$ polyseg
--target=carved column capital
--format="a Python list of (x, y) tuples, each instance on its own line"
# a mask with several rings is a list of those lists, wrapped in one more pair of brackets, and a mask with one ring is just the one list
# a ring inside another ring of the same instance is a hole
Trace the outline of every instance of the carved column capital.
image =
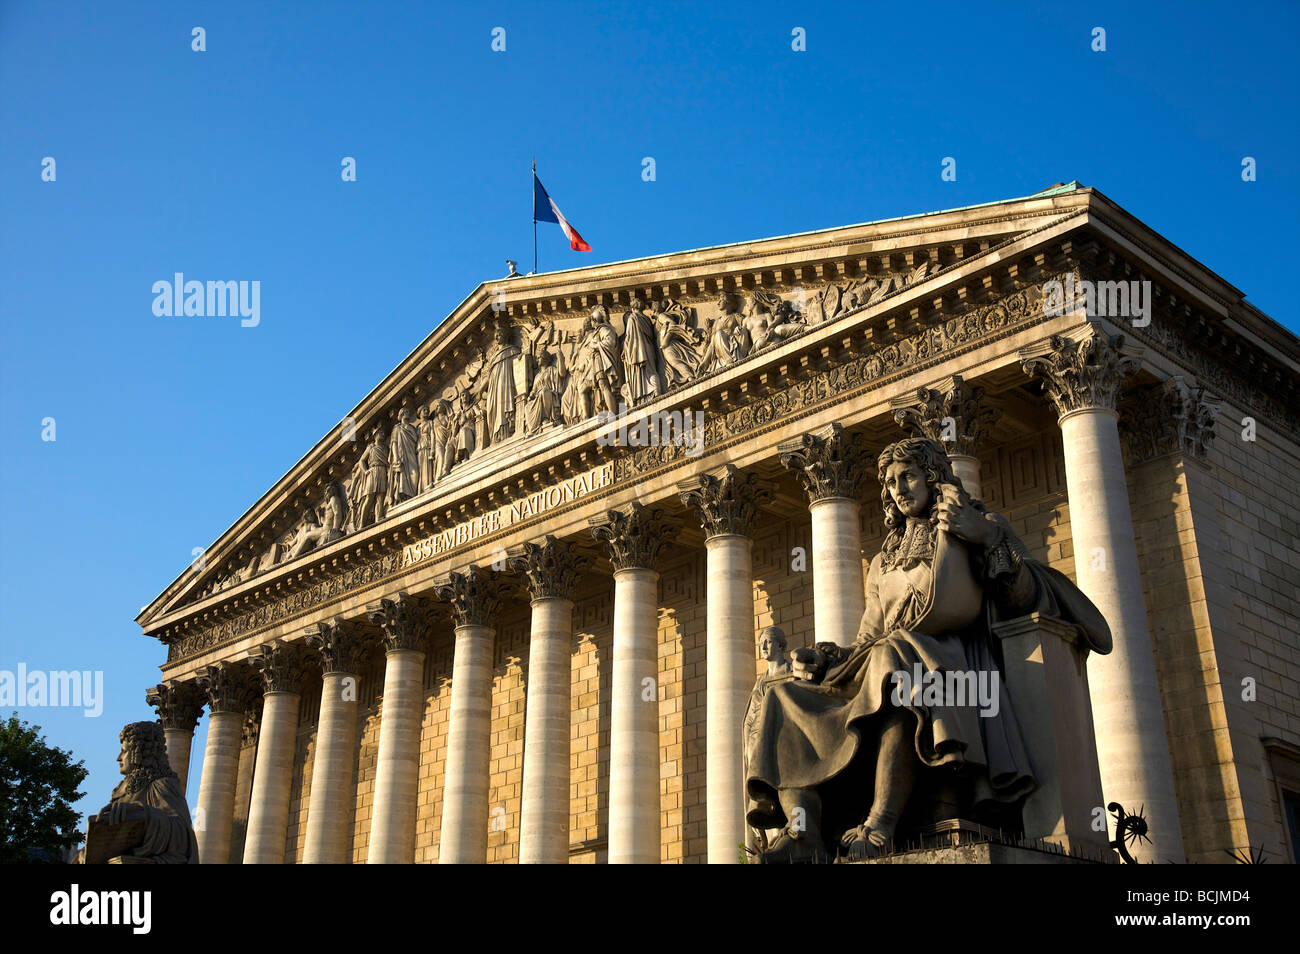
[(773, 495), (769, 486), (753, 474), (738, 469), (729, 464), (710, 473), (704, 473), (678, 483), (678, 491), (682, 502), (696, 509), (707, 537), (727, 534), (750, 535), (756, 509), (771, 500)]
[(949, 454), (977, 457), (976, 448), (985, 443), (990, 427), (1001, 417), (1002, 411), (985, 400), (985, 388), (966, 383), (961, 375), (953, 375), (931, 387), (920, 387), (913, 396), (896, 399), (894, 417), (897, 424), (915, 438), (927, 438), (942, 443)]
[(168, 681), (146, 690), (146, 703), (156, 710), (164, 729), (194, 731), (206, 700), (196, 682)]
[(605, 516), (592, 518), (589, 524), (593, 537), (605, 543), (615, 570), (640, 568), (654, 569), (661, 549), (680, 528), (680, 521), (658, 508), (647, 508), (637, 502), (619, 510), (611, 510)]
[(501, 599), (511, 588), (512, 582), (498, 573), (472, 565), (461, 572), (452, 572), (435, 582), (434, 590), (438, 599), (447, 603), (456, 626), (492, 626), (500, 607)]
[(366, 608), (367, 618), (383, 630), (383, 642), (386, 652), (402, 650), (424, 650), (435, 614), (431, 601), (426, 598), (405, 593), (398, 593), (393, 599), (382, 599)]
[(1222, 406), (1217, 400), (1206, 395), (1202, 388), (1191, 386), (1180, 376), (1175, 375), (1160, 384), (1125, 394), (1119, 424), (1126, 455), (1130, 463), (1141, 463), (1176, 452), (1202, 463), (1208, 462), (1208, 450), (1214, 436), (1214, 425)]
[(1047, 342), (1020, 352), (1024, 372), (1032, 378), (1041, 379), (1059, 416), (1081, 409), (1115, 409), (1118, 390), (1122, 381), (1140, 367), (1140, 355), (1133, 353), (1124, 353), (1124, 335), (1111, 336), (1097, 329), (1090, 329), (1087, 335), (1078, 338), (1053, 334)]
[(795, 472), (797, 478), (807, 493), (811, 502), (834, 497), (858, 499), (864, 478), (873, 473), (873, 462), (861, 435), (855, 432), (847, 431), (839, 423), (832, 423), (814, 432), (801, 435), (778, 444), (778, 453), (781, 463)]
[(359, 620), (336, 617), (316, 624), (305, 637), (306, 644), (318, 652), (322, 673), (340, 672), (355, 673), (359, 671), (362, 661), (372, 647)]
[(259, 694), (255, 690), (254, 672), (249, 666), (235, 663), (219, 662), (199, 669), (196, 675), (196, 684), (205, 697), (210, 713), (243, 713), (252, 707)]
[(263, 693), (280, 692), (301, 693), (305, 674), (304, 660), (300, 644), (288, 643), (278, 639), (257, 647), (249, 651), (249, 661), (261, 676)]
[(571, 542), (559, 540), (552, 536), (547, 536), (542, 544), (526, 543), (509, 551), (507, 557), (510, 568), (524, 574), (528, 581), (530, 593), (533, 599), (560, 598), (572, 600), (575, 587), (582, 571), (590, 565), (590, 557), (583, 553)]

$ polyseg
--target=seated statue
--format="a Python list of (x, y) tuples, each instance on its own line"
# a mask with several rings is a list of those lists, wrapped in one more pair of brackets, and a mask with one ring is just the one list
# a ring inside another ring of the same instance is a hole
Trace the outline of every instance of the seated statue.
[[(942, 786), (960, 784), (973, 814), (1019, 803), (1036, 785), (1014, 709), (1000, 677), (1000, 651), (989, 629), (993, 623), (1035, 612), (1077, 626), (1081, 646), (1104, 654), (1111, 650), (1110, 630), (1100, 612), (1065, 575), (1031, 559), (1004, 519), (968, 497), (939, 442), (911, 438), (888, 446), (877, 460), (886, 535), (881, 552), (871, 561), (859, 634), (851, 648), (825, 643), (793, 651), (794, 680), (772, 684), (757, 702), (746, 769), (747, 821), (754, 830), (780, 829), (761, 856), (763, 862), (825, 861), (838, 852), (853, 860), (888, 852), (904, 812)], [(989, 692), (969, 693), (953, 687), (978, 685)]]
[(163, 728), (159, 722), (137, 722), (125, 725), (120, 735), (122, 747), (118, 760), (124, 779), (113, 791), (110, 804), (89, 819), (85, 863), (136, 864), (198, 864), (197, 843), (185, 797), (176, 774), (169, 765)]

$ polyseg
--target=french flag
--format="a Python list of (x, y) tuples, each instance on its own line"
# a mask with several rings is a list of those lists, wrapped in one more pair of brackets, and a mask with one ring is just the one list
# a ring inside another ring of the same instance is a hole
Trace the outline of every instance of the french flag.
[(572, 250), (589, 253), (593, 249), (572, 226), (563, 215), (558, 206), (545, 190), (534, 172), (534, 222), (550, 222), (558, 224), (568, 239)]

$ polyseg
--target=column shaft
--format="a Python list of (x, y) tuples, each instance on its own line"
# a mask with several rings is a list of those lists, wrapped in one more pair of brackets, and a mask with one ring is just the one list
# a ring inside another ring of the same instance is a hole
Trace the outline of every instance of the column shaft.
[(488, 625), (469, 624), (456, 626), (451, 698), (444, 779), (444, 792), (439, 857), (440, 864), (486, 863), (487, 857), (492, 669), (494, 630)]
[(312, 773), (303, 859), (303, 863), (341, 864), (349, 862), (346, 854), (353, 815), (352, 806), (355, 799), (354, 777), (357, 755), (357, 731), (358, 709), (355, 673), (329, 672), (323, 675), (321, 704)]
[(660, 859), (660, 831), (657, 681), (657, 571), (640, 567), (615, 570), (609, 793), (608, 863), (658, 863)]
[(519, 863), (567, 864), (569, 843), (572, 600), (556, 597), (533, 599), (528, 671)]
[(283, 864), (285, 857), (289, 806), (300, 702), (301, 697), (297, 692), (274, 691), (265, 693), (261, 728), (258, 740), (244, 864)]
[(242, 712), (217, 711), (210, 714), (195, 823), (200, 864), (226, 864), (229, 858), (243, 718)]
[(187, 781), (193, 737), (193, 728), (164, 728), (164, 735), (169, 764), (178, 777), (181, 791), (186, 792)]
[(948, 454), (954, 473), (960, 480), (962, 485), (971, 497), (977, 499), (982, 499), (982, 487), (980, 477), (980, 465), (978, 459), (972, 456), (954, 453)]
[(367, 864), (414, 864), (420, 735), (423, 712), (423, 673), (425, 652), (415, 649), (393, 649), (386, 653), (385, 676)]
[(841, 646), (850, 646), (856, 638), (865, 606), (865, 589), (861, 551), (859, 518), (860, 506), (856, 499), (830, 496), (815, 500), (810, 504), (815, 627), (817, 642), (832, 642)]
[(1150, 826), (1155, 858), (1183, 862), (1184, 856), (1163, 710), (1146, 610), (1115, 412), (1105, 409), (1089, 408), (1064, 414), (1061, 425), (1077, 583), (1102, 612), (1111, 627), (1114, 652), (1089, 659), (1089, 680), (1100, 770), (1105, 798), (1135, 813), (1141, 806)]
[(706, 789), (708, 859), (710, 863), (738, 863), (740, 847), (745, 838), (743, 779), (743, 724), (755, 677), (752, 539), (739, 533), (710, 536), (706, 541), (707, 580)]

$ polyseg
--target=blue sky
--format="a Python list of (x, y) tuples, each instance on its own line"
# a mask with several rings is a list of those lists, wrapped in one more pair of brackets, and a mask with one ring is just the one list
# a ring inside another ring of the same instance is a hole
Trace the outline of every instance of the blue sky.
[[(473, 4), (457, 10), (416, 3), (6, 3), (0, 4), (0, 429), (0, 668), (103, 670), (106, 701), (98, 719), (65, 708), (19, 710), (90, 767), (83, 812), (104, 805), (116, 780), (116, 733), (124, 722), (153, 717), (142, 697), (165, 653), (134, 624), (133, 617), (402, 359), (478, 282), (504, 274), (507, 257), (532, 267), (530, 163), (595, 252), (571, 253), (555, 225), (539, 225), (543, 271), (1018, 197), (1070, 178), (1094, 186), (1223, 276), (1294, 333), (1300, 325), (1287, 294), (1295, 261), (1300, 184), (1295, 40), (1300, 6), (1281, 4), (912, 4)], [(194, 279), (260, 281), (261, 322), (154, 316), (152, 285), (179, 271)], [(205, 728), (200, 725), (189, 785), (194, 804)], [(355, 157), (358, 181), (342, 182), (340, 161)], [(1256, 158), (1257, 182), (1241, 181), (1244, 156)], [(956, 158), (957, 181), (941, 181), (941, 160)], [(1106, 29), (1106, 52), (1091, 51), (1093, 27)], [(206, 52), (191, 50), (193, 27), (206, 30)], [(41, 181), (43, 158), (55, 158), (56, 181)], [(656, 181), (642, 181), (643, 158), (655, 158)], [(791, 50), (794, 28), (806, 30), (806, 51)], [(505, 28), (505, 52), (490, 49), (496, 26)], [(55, 441), (41, 440), (44, 418), (55, 418)]]

